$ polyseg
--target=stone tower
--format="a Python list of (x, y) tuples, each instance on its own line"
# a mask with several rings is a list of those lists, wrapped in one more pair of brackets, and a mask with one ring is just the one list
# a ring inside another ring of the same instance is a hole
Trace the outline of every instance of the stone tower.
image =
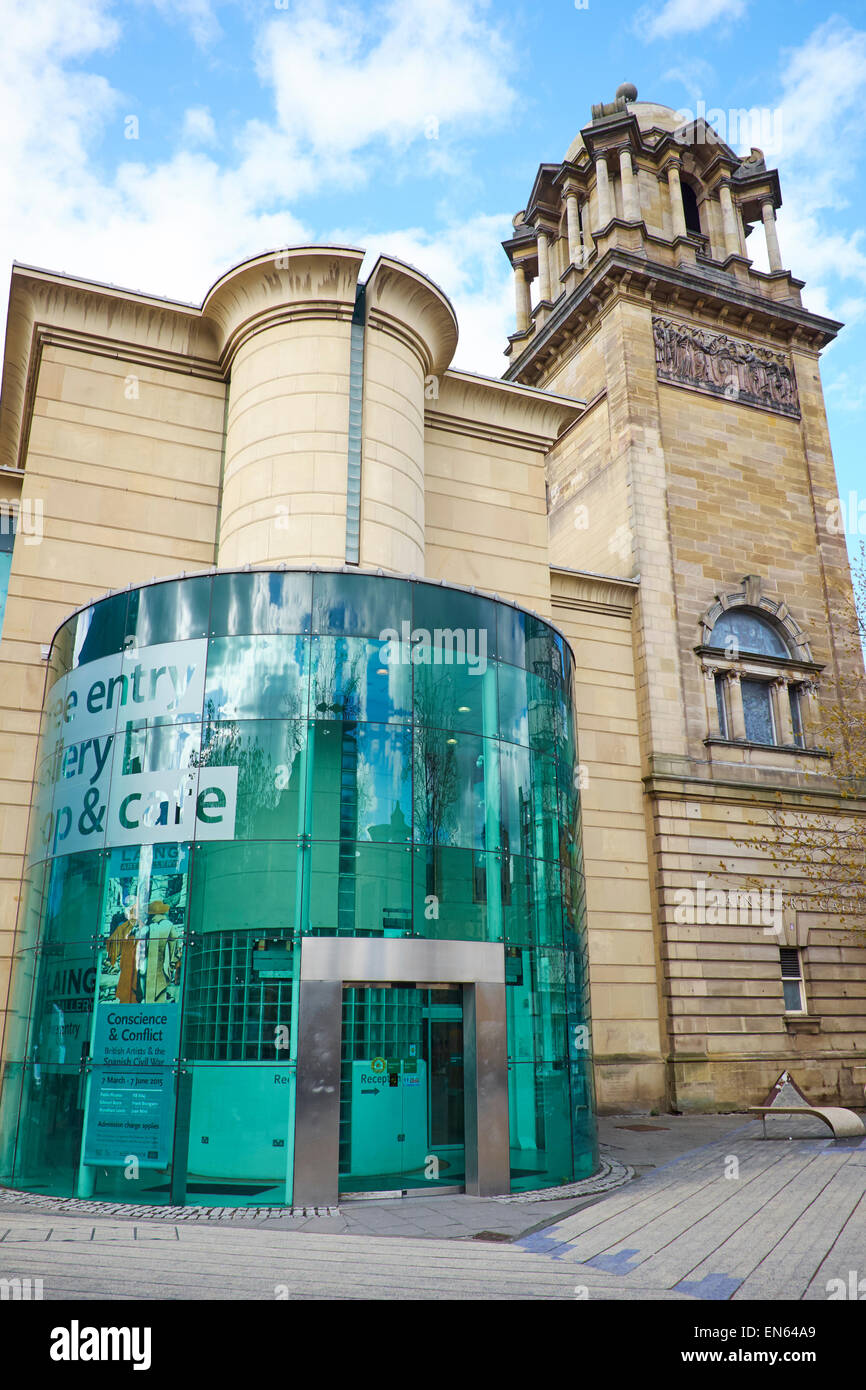
[[(590, 575), (598, 613), (629, 609), (639, 791), (625, 786), (613, 743), (620, 691), (611, 695), (604, 742), (595, 732), (593, 710), (579, 710), (587, 814), (609, 858), (615, 835), (619, 870), (588, 905), (594, 980), (611, 979), (609, 1008), (594, 1006), (601, 1107), (660, 1097), (683, 1109), (752, 1103), (783, 1068), (792, 1066), (815, 1094), (862, 1098), (863, 999), (866, 971), (862, 932), (844, 930), (820, 905), (820, 883), (793, 885), (754, 843), (774, 815), (864, 811), (863, 801), (846, 799), (827, 745), (827, 719), (843, 698), (856, 698), (862, 666), (840, 616), (852, 592), (844, 537), (828, 524), (837, 490), (819, 371), (819, 355), (842, 325), (803, 309), (800, 282), (783, 266), (774, 215), (781, 202), (780, 180), (757, 148), (743, 160), (702, 119), (685, 126), (674, 110), (645, 101), (626, 83), (612, 102), (598, 105), (560, 163), (542, 165), (505, 248), (515, 274), (517, 331), (509, 338), (507, 379), (586, 401), (586, 409), (548, 456), (550, 559), (563, 603), (585, 609)], [(769, 270), (756, 269), (748, 249), (764, 238)], [(628, 853), (626, 825), (638, 846), (644, 817), (648, 855)], [(775, 911), (746, 914), (757, 886)]]

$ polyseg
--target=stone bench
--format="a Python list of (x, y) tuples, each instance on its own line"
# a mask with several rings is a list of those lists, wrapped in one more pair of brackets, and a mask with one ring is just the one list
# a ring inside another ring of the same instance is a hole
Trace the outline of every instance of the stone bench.
[(760, 1107), (752, 1106), (749, 1113), (761, 1113), (763, 1128), (763, 1135), (766, 1139), (766, 1115), (782, 1114), (815, 1116), (827, 1124), (832, 1131), (834, 1138), (846, 1138), (866, 1135), (866, 1129), (862, 1120), (852, 1111), (843, 1107), (777, 1106)]

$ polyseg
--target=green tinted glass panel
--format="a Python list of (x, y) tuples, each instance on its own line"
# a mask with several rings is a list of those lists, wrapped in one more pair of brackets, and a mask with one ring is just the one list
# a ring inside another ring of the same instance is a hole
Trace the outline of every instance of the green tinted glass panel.
[(312, 671), (310, 713), (314, 718), (356, 721), (409, 723), (412, 717), (412, 670), (409, 659), (411, 649), (407, 643), (383, 643), (362, 638), (321, 636), (312, 639)]
[(311, 629), (312, 576), (306, 573), (251, 572), (214, 575), (211, 615), (211, 633), (215, 636), (282, 634), (305, 634)]
[(121, 651), (124, 646), (129, 595), (122, 593), (113, 596), (84, 610), (67, 626), (71, 647), (65, 664), (67, 670)]
[(112, 848), (105, 857), (101, 902), (97, 930), (104, 939), (116, 934), (136, 936), (143, 932), (150, 919), (165, 918), (165, 924), (183, 930), (186, 920), (189, 887), (190, 845), (182, 842)]
[(532, 747), (536, 752), (553, 753), (556, 746), (557, 689), (550, 680), (513, 666), (499, 665), (500, 736), (509, 741)]
[(573, 1065), (569, 1070), (570, 1080), (573, 1160), (575, 1181), (590, 1176), (597, 1170), (599, 1159), (597, 1132), (595, 1117), (595, 1101), (591, 1061), (588, 1059), (578, 1065)]
[(512, 854), (533, 854), (535, 849), (532, 789), (530, 777), (530, 753), (528, 748), (503, 743), (500, 748), (501, 769), (502, 821), (502, 845)]
[(563, 921), (566, 945), (573, 949), (578, 939), (583, 939), (586, 925), (586, 909), (585, 882), (582, 873), (565, 868), (561, 868), (562, 884)]
[(497, 908), (502, 895), (503, 863), (498, 855), (441, 845), (415, 847), (414, 855), (414, 930), (417, 935), (435, 939), (501, 940), (501, 916)]
[(457, 732), (497, 735), (495, 698), (496, 668), (491, 664), (484, 673), (464, 658), (444, 662), (442, 649), (425, 645), (413, 648), (415, 679), (414, 712), (416, 722), (436, 729)]
[(3, 1043), (3, 1057), (8, 1062), (23, 1062), (32, 1043), (32, 1007), (38, 970), (41, 963), (41, 954), (32, 948), (17, 953), (12, 959), (8, 1002)]
[(8, 1061), (2, 1073), (2, 1086), (0, 1086), (0, 1183), (4, 1186), (12, 1186), (14, 1181), (14, 1161), (21, 1106), (22, 1085), (24, 1076), (24, 1066), (22, 1061)]
[[(7, 596), (12, 557), (11, 552), (0, 549), (0, 634), (1, 636)], [(0, 535), (0, 540), (4, 539)]]
[(313, 633), (351, 636), (369, 636), (385, 642), (392, 630), (399, 641), (403, 622), (412, 623), (412, 586), (403, 581), (372, 576), (316, 573), (313, 579)]
[(315, 840), (336, 840), (342, 838), (402, 843), (411, 839), (411, 732), (395, 726), (345, 723), (341, 721), (319, 721), (311, 725), (312, 801), (312, 833)]
[(79, 1195), (97, 1199), (157, 1205), (171, 1202), (171, 1161), (177, 1086), (177, 1068), (166, 1066), (131, 1067), (97, 1064), (88, 1069), (84, 1091), (83, 1162), (77, 1181)]
[(22, 1121), (19, 1127), (15, 1161), (14, 1186), (53, 1195), (69, 1195), (76, 1192), (84, 1113), (85, 1080), (77, 1066), (42, 1065), (35, 1063), (24, 1070), (22, 1101)]
[(46, 887), (43, 939), (48, 943), (73, 940), (82, 941), (95, 937), (99, 931), (101, 892), (104, 857), (99, 851), (56, 858), (51, 865)]
[(118, 734), (116, 744), (121, 776), (139, 772), (188, 769), (199, 766), (201, 753), (201, 725), (197, 723), (169, 725), (140, 726), (130, 721), (123, 732)]
[[(77, 617), (73, 617), (61, 626), (57, 631), (53, 639), (48, 665), (47, 690), (71, 669), (73, 662), (74, 641), (77, 622)], [(125, 612), (123, 629), (125, 633)]]
[(153, 585), (130, 591), (126, 623), (126, 636), (134, 638), (136, 648), (143, 648), (153, 645), (204, 637), (208, 634), (212, 580), (208, 576)]
[(482, 668), (496, 657), (496, 606), (491, 600), (457, 589), (420, 584), (415, 587), (414, 615), (415, 629), (415, 640), (423, 644), (465, 653), (469, 662)]
[(540, 946), (561, 947), (563, 939), (563, 911), (560, 870), (558, 864), (521, 856), (512, 856), (507, 859), (503, 897), (504, 939), (510, 944), (533, 947)]
[(459, 846), (482, 849), (492, 840), (487, 789), (498, 784), (499, 747), (495, 740), (418, 726), (415, 731), (414, 779), (415, 839), (421, 843)]
[(529, 1062), (511, 1063), (508, 1075), (511, 1172), (512, 1191), (519, 1191), (571, 1182), (573, 1167), (570, 1088), (568, 1068), (562, 1063), (545, 1062), (539, 1065)]
[(21, 905), (18, 921), (18, 929), (15, 944), (17, 950), (28, 950), (35, 947), (39, 938), (40, 926), (45, 910), (45, 896), (47, 888), (49, 866), (43, 861), (28, 866), (23, 875)]
[(411, 880), (412, 858), (409, 846), (372, 845), (347, 839), (334, 843), (315, 841), (312, 846), (310, 861), (309, 925), (311, 930), (320, 934), (345, 935), (407, 935), (411, 933), (412, 914)]
[(218, 842), (197, 845), (190, 894), (190, 927), (196, 934), (234, 930), (294, 930), (297, 919), (297, 846), (293, 843), (266, 841), (259, 842)]
[(88, 1055), (97, 979), (97, 949), (95, 940), (57, 942), (46, 946), (41, 951), (37, 984), (33, 1000), (31, 1035), (28, 1051), (32, 1062), (46, 1066), (77, 1065)]
[(498, 604), (497, 609), (497, 653), (500, 660), (547, 677), (561, 677), (563, 670), (563, 654), (566, 649), (561, 637), (547, 624), (535, 616), (505, 604)]
[(295, 1067), (289, 1061), (229, 1062), (198, 1060), (187, 1069), (181, 1080), (185, 1093), (186, 1118), (178, 1120), (177, 1152), (184, 1172), (174, 1174), (173, 1189), (189, 1204), (228, 1207), (266, 1207), (291, 1204), (295, 1103)]
[(54, 800), (56, 779), (59, 772), (59, 753), (44, 759), (37, 766), (33, 785), (31, 815), (28, 827), (27, 856), (28, 861), (39, 860), (55, 852), (59, 841), (59, 832), (52, 816)]
[(297, 719), (307, 716), (309, 673), (309, 644), (305, 638), (297, 636), (238, 636), (211, 639), (209, 649), (204, 708), (206, 718), (221, 720), (274, 718)]
[(299, 817), (302, 812), (307, 734), (305, 721), (273, 720), (265, 721), (239, 720), (205, 725), (201, 754), (203, 767), (237, 767), (237, 798), (234, 837), (238, 839), (287, 839), (296, 837), (301, 827)]
[(506, 964), (506, 1003), (508, 1023), (509, 1056), (516, 1061), (553, 1061), (567, 1056), (567, 1012), (565, 955), (563, 951), (547, 947), (531, 948), (511, 947)]
[(571, 696), (568, 690), (556, 693), (556, 754), (558, 763), (567, 768), (574, 768), (578, 759), (578, 753), (572, 709)]

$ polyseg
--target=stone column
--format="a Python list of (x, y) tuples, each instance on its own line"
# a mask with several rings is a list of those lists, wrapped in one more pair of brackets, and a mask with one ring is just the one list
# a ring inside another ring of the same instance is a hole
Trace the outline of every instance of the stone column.
[(526, 268), (521, 264), (515, 264), (513, 268), (514, 274), (516, 309), (516, 328), (518, 333), (527, 331), (530, 327), (531, 309), (530, 288)]
[(606, 160), (603, 156), (597, 156), (595, 162), (598, 203), (598, 228), (603, 229), (611, 221), (614, 215), (614, 204)]
[(550, 260), (549, 251), (549, 235), (544, 229), (538, 228), (536, 234), (537, 242), (539, 284), (539, 296), (541, 301), (548, 301), (552, 298), (551, 291)]
[(563, 242), (561, 237), (554, 237), (551, 241), (549, 253), (551, 288), (550, 300), (556, 300), (561, 289), (560, 278), (562, 270), (562, 252)]
[(687, 236), (687, 232), (680, 180), (679, 165), (672, 161), (667, 168), (667, 173), (673, 234), (674, 239)]
[(789, 687), (787, 678), (781, 677), (774, 682), (775, 687), (776, 707), (778, 726), (778, 743), (784, 746), (792, 746), (794, 742), (793, 724), (791, 714)]
[(767, 199), (762, 206), (762, 216), (764, 227), (770, 268), (771, 272), (781, 271), (783, 267), (777, 233), (774, 207), (771, 200)]
[(740, 241), (737, 224), (738, 215), (734, 205), (730, 186), (727, 182), (721, 184), (719, 189), (726, 255), (740, 254)]
[(810, 680), (800, 684), (800, 714), (805, 746), (808, 748), (820, 743), (821, 719), (816, 684)]
[(567, 225), (566, 232), (562, 237), (560, 242), (561, 248), (561, 272), (564, 277), (571, 263), (571, 254), (570, 239), (567, 233)]
[(725, 737), (725, 732), (722, 728), (718, 710), (716, 681), (717, 671), (711, 665), (703, 669), (708, 732), (710, 737), (721, 738)]
[(586, 268), (592, 247), (591, 233), (589, 223), (589, 210), (590, 206), (588, 197), (584, 197), (579, 204), (581, 268)]
[(640, 210), (639, 193), (635, 176), (630, 149), (626, 148), (620, 151), (619, 158), (623, 197), (623, 214), (626, 221), (640, 221)]
[(555, 287), (555, 293), (560, 293), (563, 288), (561, 276), (562, 278), (568, 269), (570, 262), (569, 241), (567, 235), (562, 234), (557, 243), (559, 251), (558, 265), (559, 281)]
[(581, 238), (578, 199), (576, 191), (567, 191), (566, 196), (566, 207), (568, 238), (569, 260), (572, 265), (578, 266), (582, 265), (581, 250)]
[(727, 688), (730, 723), (729, 738), (736, 740), (746, 740), (746, 730), (740, 676), (739, 671), (731, 671), (727, 678)]

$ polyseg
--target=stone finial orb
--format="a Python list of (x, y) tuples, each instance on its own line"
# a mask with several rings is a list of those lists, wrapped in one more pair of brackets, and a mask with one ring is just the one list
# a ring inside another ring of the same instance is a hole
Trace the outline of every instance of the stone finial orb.
[(622, 98), (627, 102), (634, 102), (637, 98), (638, 93), (637, 88), (633, 83), (627, 82), (623, 82), (617, 89), (616, 94), (616, 98)]

